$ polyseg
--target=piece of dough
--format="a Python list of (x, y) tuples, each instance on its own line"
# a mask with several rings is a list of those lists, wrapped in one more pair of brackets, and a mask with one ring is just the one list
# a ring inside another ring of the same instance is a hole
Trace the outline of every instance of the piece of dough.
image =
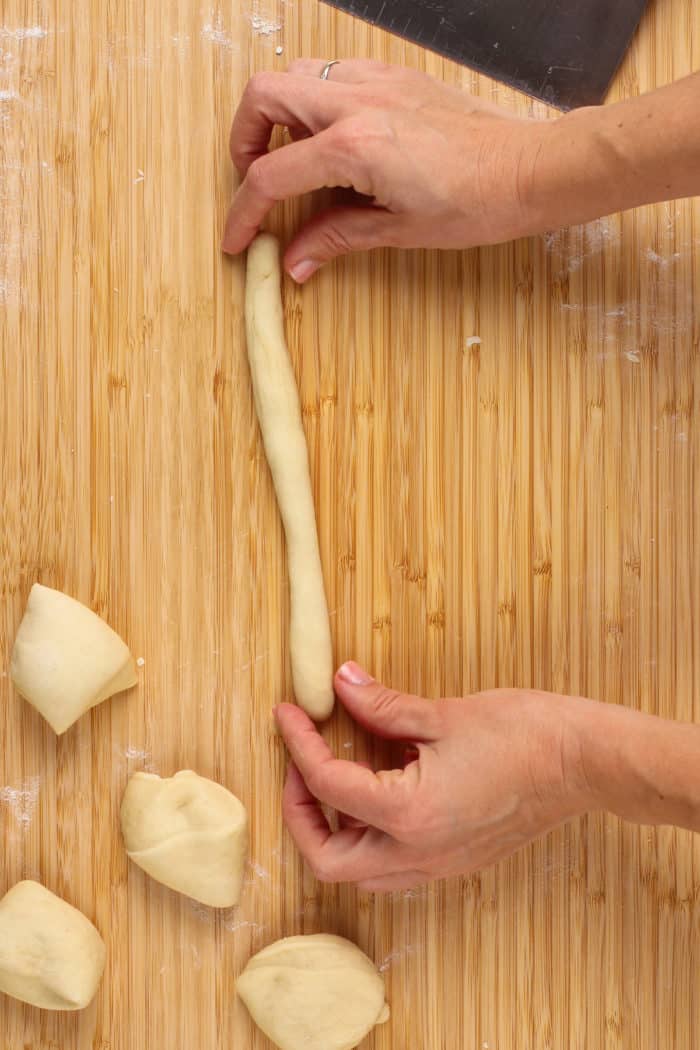
[(224, 787), (189, 770), (182, 770), (170, 778), (140, 772), (133, 775), (127, 785), (121, 807), (122, 832), (129, 857), (154, 879), (207, 905), (223, 908), (237, 904), (241, 893), (248, 848), (248, 817), (244, 805)]
[(285, 340), (280, 285), (279, 249), (277, 240), (269, 234), (260, 234), (248, 249), (245, 307), (248, 352), (256, 409), (286, 537), (290, 590), (290, 650), (294, 690), (297, 702), (316, 720), (327, 719), (333, 708), (333, 658), (328, 610), (324, 588), (306, 444), (295, 377)]
[(325, 934), (284, 938), (265, 948), (251, 959), (237, 982), (236, 988), (255, 1022), (280, 1050), (353, 1050), (375, 1025), (389, 1019), (389, 1008), (385, 1002), (383, 980), (370, 960), (356, 945), (341, 937)]
[(84, 914), (35, 881), (18, 882), (0, 901), (0, 991), (32, 1005), (51, 1010), (78, 1010), (87, 1006), (93, 998), (104, 970), (106, 951), (101, 935)]
[(104, 621), (84, 605), (61, 592), (35, 583), (31, 589), (26, 610), (17, 634), (11, 658), (11, 678), (19, 693), (41, 713), (57, 734), (62, 734), (86, 711), (112, 695), (136, 684), (137, 676), (134, 659), (125, 643)]

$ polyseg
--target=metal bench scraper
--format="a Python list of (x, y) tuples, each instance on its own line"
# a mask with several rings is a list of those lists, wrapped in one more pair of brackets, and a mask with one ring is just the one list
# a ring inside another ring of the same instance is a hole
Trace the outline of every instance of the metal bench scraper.
[(565, 109), (601, 103), (639, 21), (647, 0), (325, 0), (336, 7), (470, 67), (559, 108)]

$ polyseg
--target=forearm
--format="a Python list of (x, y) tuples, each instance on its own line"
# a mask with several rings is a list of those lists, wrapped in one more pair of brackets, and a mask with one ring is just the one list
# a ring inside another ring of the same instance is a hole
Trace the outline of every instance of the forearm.
[(670, 824), (700, 831), (700, 726), (666, 720), (614, 705), (585, 702), (576, 711), (576, 748), (578, 767), (584, 779), (594, 807), (610, 811), (625, 819), (644, 824)]
[(700, 194), (700, 72), (644, 96), (611, 105), (576, 110), (549, 124), (526, 171), (530, 172), (523, 190), (532, 214), (533, 228), (544, 228), (581, 223), (606, 214), (646, 204)]

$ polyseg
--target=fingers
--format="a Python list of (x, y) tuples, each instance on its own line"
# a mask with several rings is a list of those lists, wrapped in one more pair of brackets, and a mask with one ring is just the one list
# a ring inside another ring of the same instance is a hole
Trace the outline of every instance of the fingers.
[(389, 689), (372, 679), (370, 675), (351, 660), (341, 666), (335, 677), (335, 691), (353, 718), (367, 729), (385, 738), (420, 742), (435, 742), (443, 735), (441, 708), (439, 702), (433, 702), (409, 694), (405, 694)]
[(333, 130), (322, 132), (312, 138), (296, 141), (261, 157), (250, 167), (233, 201), (227, 219), (222, 246), (224, 251), (234, 254), (245, 249), (256, 234), (263, 220), (276, 202), (325, 187), (352, 183), (353, 171), (353, 159), (349, 155), (340, 160), (335, 145), (337, 132)]
[(403, 772), (382, 775), (382, 780), (369, 770), (353, 762), (335, 759), (326, 743), (309, 717), (296, 705), (282, 704), (274, 710), (277, 723), (291, 756), (309, 791), (316, 799), (368, 825), (389, 832), (395, 826), (398, 816), (408, 803), (407, 792), (402, 788)]
[[(339, 828), (362, 828), (367, 826), (365, 822), (339, 811), (337, 815)], [(356, 760), (356, 764), (371, 771), (372, 767), (368, 762), (361, 760)]]
[(285, 268), (298, 283), (302, 283), (324, 264), (335, 258), (353, 251), (362, 251), (384, 246), (397, 246), (399, 234), (399, 219), (383, 207), (333, 207), (317, 215), (306, 224), (287, 249), (284, 261)]
[[(396, 74), (401, 72), (400, 67), (391, 66), (379, 61), (359, 59), (341, 59), (330, 70), (327, 82), (333, 82), (351, 84), (363, 83), (388, 74)], [(289, 74), (300, 75), (320, 79), (320, 75), (328, 61), (323, 59), (300, 59), (290, 63), (288, 70)]]
[(318, 802), (309, 791), (301, 774), (294, 764), (290, 764), (283, 794), (283, 811), (287, 827), (301, 853), (318, 879), (324, 882), (354, 882), (366, 879), (380, 879), (385, 872), (412, 866), (408, 847), (401, 845), (374, 828), (346, 829), (332, 833)]
[(344, 86), (314, 80), (310, 77), (283, 73), (263, 72), (255, 75), (249, 80), (234, 118), (230, 136), (230, 150), (232, 159), (240, 174), (244, 175), (252, 163), (266, 153), (272, 130), (276, 124), (297, 128), (303, 126), (313, 133), (328, 127), (337, 120), (352, 113), (353, 107), (351, 98)]

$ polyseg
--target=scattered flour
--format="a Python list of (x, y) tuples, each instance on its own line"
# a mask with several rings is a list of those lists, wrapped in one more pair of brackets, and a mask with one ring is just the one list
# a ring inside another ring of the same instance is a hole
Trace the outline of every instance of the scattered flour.
[(393, 951), (387, 955), (378, 967), (378, 971), (381, 973), (387, 972), (391, 968), (392, 964), (400, 960), (406, 955), (412, 954), (415, 950), (412, 945), (408, 945), (403, 949)]
[(265, 868), (253, 861), (249, 861), (249, 866), (256, 876), (260, 878), (265, 880), (269, 880), (271, 876), (269, 872)]
[(649, 248), (646, 254), (648, 261), (662, 268), (667, 268), (667, 267), (681, 258), (681, 253), (677, 251), (666, 257)]
[(39, 25), (29, 27), (23, 27), (12, 29), (0, 26), (0, 39), (11, 39), (20, 41), (28, 39), (40, 39), (44, 38), (48, 35), (48, 31)]
[(261, 9), (261, 4), (260, 0), (254, 0), (252, 10), (249, 15), (249, 19), (251, 27), (254, 33), (259, 36), (270, 36), (280, 31), (283, 27), (283, 23), (282, 19), (271, 17), (270, 12), (266, 12)]
[(572, 227), (543, 234), (542, 239), (547, 253), (553, 256), (560, 265), (559, 275), (571, 274), (580, 270), (586, 260), (601, 255), (607, 246), (619, 243), (620, 235), (615, 223), (610, 218), (601, 218), (584, 225)]
[(209, 42), (227, 50), (232, 50), (234, 45), (231, 35), (224, 29), (221, 16), (217, 16), (204, 24), (201, 31), (201, 37)]
[(19, 787), (8, 786), (0, 787), (0, 804), (7, 806), (18, 824), (23, 828), (27, 828), (31, 822), (37, 805), (40, 786), (40, 779), (37, 775), (28, 778), (21, 782)]
[(225, 928), (230, 932), (235, 932), (241, 929), (248, 928), (255, 932), (262, 933), (267, 927), (264, 925), (248, 920), (237, 920), (233, 919), (224, 923)]
[(7, 102), (21, 99), (18, 93), (12, 90), (0, 90), (0, 102)]
[(126, 758), (144, 760), (150, 758), (150, 752), (133, 747), (130, 746), (125, 749), (124, 754)]
[(282, 22), (278, 20), (269, 20), (257, 13), (253, 13), (250, 17), (251, 26), (254, 32), (258, 35), (263, 35), (267, 36), (280, 31), (282, 28)]
[(123, 751), (123, 755), (127, 760), (131, 760), (141, 762), (143, 766), (143, 771), (149, 773), (159, 773), (158, 769), (156, 765), (153, 761), (151, 752), (130, 746)]
[(477, 336), (471, 336), (466, 339), (466, 347), (470, 348), (473, 346), (481, 345), (481, 338)]

